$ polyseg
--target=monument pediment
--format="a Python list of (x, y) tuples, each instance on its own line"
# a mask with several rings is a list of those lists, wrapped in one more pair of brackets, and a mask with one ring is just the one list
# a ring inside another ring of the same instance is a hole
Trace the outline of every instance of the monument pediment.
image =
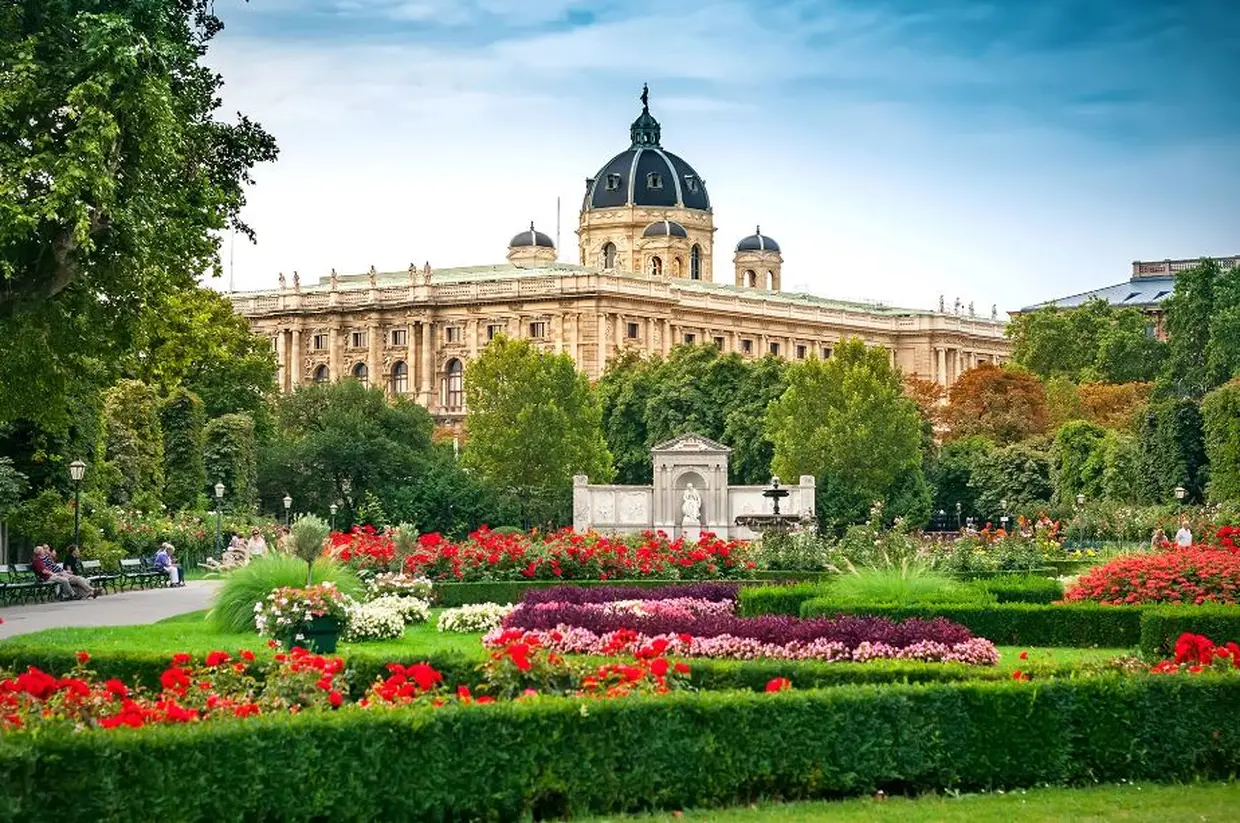
[(726, 446), (696, 433), (686, 433), (653, 447), (651, 451), (652, 455), (657, 455), (663, 453), (692, 453), (729, 455), (732, 450)]

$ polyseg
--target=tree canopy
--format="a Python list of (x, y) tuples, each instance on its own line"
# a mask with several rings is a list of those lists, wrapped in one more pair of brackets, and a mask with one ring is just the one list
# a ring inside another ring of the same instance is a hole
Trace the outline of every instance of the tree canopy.
[(1014, 317), (1006, 332), (1013, 342), (1013, 361), (1043, 378), (1065, 377), (1073, 381), (1117, 382), (1150, 381), (1157, 375), (1166, 353), (1166, 346), (1147, 331), (1148, 320), (1140, 309), (1133, 307), (1116, 307), (1096, 297), (1074, 308), (1045, 307)]
[(531, 495), (570, 488), (573, 474), (587, 474), (593, 482), (610, 482), (614, 476), (612, 458), (602, 434), (600, 407), (587, 379), (567, 353), (556, 354), (540, 350), (527, 340), (514, 340), (499, 335), (466, 367), (465, 382), (467, 413), (465, 424), (467, 438), (462, 460), (480, 479), (496, 488)]
[(1045, 388), (1035, 375), (1022, 369), (983, 364), (965, 372), (950, 388), (948, 405), (944, 412), (953, 438), (977, 435), (988, 437), (998, 443), (1008, 443), (1046, 432), (1048, 413)]
[(867, 348), (860, 340), (839, 343), (831, 360), (812, 358), (786, 367), (787, 388), (767, 411), (767, 433), (774, 446), (774, 472), (791, 480), (805, 474), (818, 478), (819, 515), (825, 526), (834, 527), (859, 519), (874, 502), (885, 502), (890, 515), (914, 515), (919, 521), (928, 513), (929, 499), (921, 469), (922, 424), (915, 403), (905, 396), (900, 376), (890, 367), (888, 355), (883, 350)]
[(252, 232), (238, 217), (254, 165), (276, 158), (275, 140), (243, 115), (230, 124), (216, 118), (222, 78), (201, 62), (209, 43), (222, 27), (210, 0), (18, 0), (0, 7), (0, 180), (4, 215), (0, 228), (0, 419), (64, 419), (74, 382), (115, 377), (109, 366), (127, 350), (136, 318), (159, 295), (191, 286), (203, 272), (218, 268), (219, 231), (231, 227), (247, 236)]

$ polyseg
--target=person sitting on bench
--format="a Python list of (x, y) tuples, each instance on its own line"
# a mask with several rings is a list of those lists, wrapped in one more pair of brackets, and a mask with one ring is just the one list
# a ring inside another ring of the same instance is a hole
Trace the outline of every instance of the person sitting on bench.
[(169, 542), (165, 542), (160, 545), (154, 559), (154, 565), (156, 569), (167, 575), (171, 586), (180, 586), (185, 585), (181, 568), (175, 563), (174, 548)]
[(78, 575), (68, 573), (55, 560), (47, 546), (42, 545), (35, 548), (32, 564), (32, 568), (36, 576), (44, 582), (54, 582), (60, 584), (62, 597), (66, 599), (80, 599), (97, 597), (99, 593), (86, 579)]

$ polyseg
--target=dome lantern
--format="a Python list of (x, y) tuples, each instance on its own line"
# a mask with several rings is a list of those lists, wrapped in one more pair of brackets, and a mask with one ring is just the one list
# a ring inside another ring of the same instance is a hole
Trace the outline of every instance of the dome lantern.
[(529, 229), (519, 233), (512, 238), (509, 244), (507, 258), (510, 262), (518, 265), (547, 263), (554, 262), (558, 256), (553, 240), (547, 235), (536, 230), (532, 220)]

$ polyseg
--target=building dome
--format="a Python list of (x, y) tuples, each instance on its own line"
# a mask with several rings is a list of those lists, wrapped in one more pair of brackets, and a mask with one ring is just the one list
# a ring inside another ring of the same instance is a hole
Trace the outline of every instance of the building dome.
[(610, 159), (593, 178), (588, 178), (583, 210), (636, 206), (669, 208), (678, 207), (709, 211), (710, 203), (704, 182), (692, 167), (679, 157), (661, 147), (661, 126), (648, 109), (648, 90), (644, 87), (642, 96), (643, 110), (630, 127), (631, 148)]
[(780, 248), (777, 242), (768, 236), (762, 234), (759, 227), (757, 227), (754, 234), (743, 238), (737, 245), (736, 252), (749, 251), (766, 251), (779, 252)]
[(662, 220), (653, 223), (646, 227), (643, 233), (643, 237), (659, 237), (663, 236), (684, 238), (688, 236), (685, 228), (680, 224), (674, 221)]
[(529, 229), (518, 234), (513, 237), (509, 244), (509, 248), (528, 247), (533, 247), (554, 248), (554, 242), (549, 236), (541, 232), (535, 230), (533, 222), (531, 222)]

